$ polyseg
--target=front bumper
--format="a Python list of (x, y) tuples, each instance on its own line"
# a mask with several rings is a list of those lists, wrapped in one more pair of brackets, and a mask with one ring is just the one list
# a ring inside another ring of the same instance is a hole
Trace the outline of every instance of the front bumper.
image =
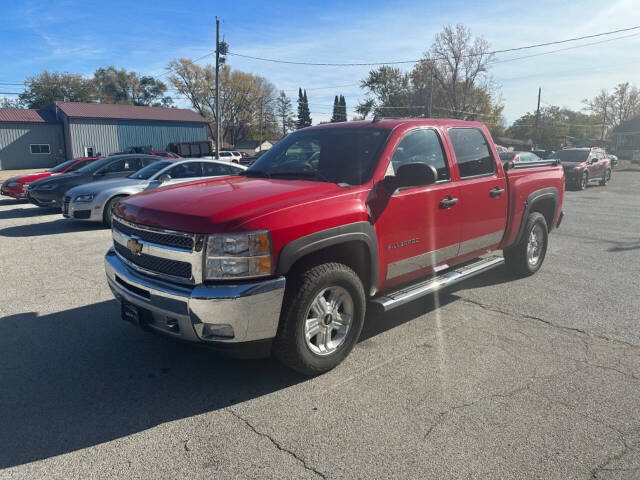
[[(105, 256), (105, 267), (108, 284), (115, 296), (121, 303), (123, 299), (148, 313), (149, 322), (144, 326), (177, 339), (226, 347), (239, 346), (246, 343), (273, 339), (276, 335), (285, 288), (285, 277), (279, 277), (258, 281), (243, 282), (235, 284), (201, 285), (192, 286), (180, 285), (150, 278), (134, 271), (121, 260), (111, 247)], [(219, 331), (217, 326), (223, 326), (226, 336), (206, 335), (206, 332)], [(228, 336), (229, 329), (226, 327), (231, 327), (233, 336)]]
[(62, 213), (64, 217), (78, 220), (101, 221), (103, 220), (102, 210), (102, 206), (93, 201), (89, 202), (74, 202), (71, 198), (67, 205), (66, 199), (69, 197), (63, 197)]
[(14, 187), (8, 187), (4, 185), (0, 187), (0, 194), (2, 195), (11, 197), (17, 199), (24, 199), (25, 195), (22, 184), (18, 185), (20, 186)]
[(28, 189), (28, 198), (30, 202), (36, 205), (41, 207), (56, 208), (61, 208), (61, 199), (59, 194), (55, 190), (51, 191), (40, 191), (36, 190)]

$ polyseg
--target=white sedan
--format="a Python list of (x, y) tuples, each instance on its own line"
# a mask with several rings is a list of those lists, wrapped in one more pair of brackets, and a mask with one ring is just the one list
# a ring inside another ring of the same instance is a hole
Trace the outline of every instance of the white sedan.
[(231, 175), (237, 175), (243, 172), (247, 167), (222, 161), (185, 158), (168, 158), (155, 162), (125, 178), (95, 182), (75, 187), (66, 192), (63, 198), (62, 212), (64, 217), (82, 220), (103, 222), (105, 226), (111, 226), (111, 211), (116, 202), (124, 197), (162, 186), (215, 177)]

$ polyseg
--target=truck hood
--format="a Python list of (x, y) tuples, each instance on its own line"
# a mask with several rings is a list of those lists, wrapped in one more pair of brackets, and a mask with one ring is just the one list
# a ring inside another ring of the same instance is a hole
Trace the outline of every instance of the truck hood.
[(116, 215), (132, 222), (159, 228), (196, 233), (214, 233), (228, 231), (239, 228), (242, 224), (265, 213), (272, 213), (281, 209), (344, 192), (344, 189), (333, 183), (298, 180), (289, 180), (237, 177), (207, 180), (165, 187), (136, 195), (120, 202), (116, 208)]
[(79, 195), (92, 194), (97, 194), (107, 190), (139, 186), (143, 189), (149, 182), (149, 180), (143, 180), (128, 178), (120, 178), (116, 179), (93, 182), (86, 184), (80, 185), (69, 190), (69, 194)]

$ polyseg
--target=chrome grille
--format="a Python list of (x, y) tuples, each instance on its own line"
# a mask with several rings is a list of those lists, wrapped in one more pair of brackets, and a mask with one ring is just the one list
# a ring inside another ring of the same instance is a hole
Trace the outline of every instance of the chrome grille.
[(204, 235), (173, 231), (135, 224), (114, 216), (112, 223), (112, 234), (116, 253), (127, 265), (143, 274), (161, 278), (178, 283), (195, 284), (202, 282), (202, 271)]
[(131, 236), (135, 235), (141, 239), (152, 243), (191, 250), (194, 245), (194, 236), (190, 234), (168, 233), (156, 231), (146, 228), (141, 228), (128, 223), (126, 223), (114, 217), (113, 220), (113, 227), (125, 234)]

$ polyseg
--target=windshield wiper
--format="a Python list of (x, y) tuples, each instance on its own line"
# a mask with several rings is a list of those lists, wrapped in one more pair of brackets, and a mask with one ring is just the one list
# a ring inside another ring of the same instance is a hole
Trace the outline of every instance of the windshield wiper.
[(324, 181), (330, 183), (336, 183), (328, 178), (320, 172), (316, 171), (286, 171), (282, 172), (274, 172), (271, 176), (295, 178), (315, 179)]
[(261, 170), (246, 170), (240, 175), (248, 177), (267, 178), (271, 178), (271, 174), (265, 171)]

